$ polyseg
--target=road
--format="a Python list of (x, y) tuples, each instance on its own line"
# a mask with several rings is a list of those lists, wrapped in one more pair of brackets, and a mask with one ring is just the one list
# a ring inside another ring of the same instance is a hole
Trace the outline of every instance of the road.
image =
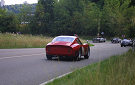
[(47, 60), (45, 54), (44, 48), (40, 48), (22, 49), (0, 49), (0, 85), (38, 85), (53, 78), (66, 73), (90, 64), (103, 60), (110, 57), (110, 56), (115, 55), (121, 54), (127, 51), (128, 51), (129, 47), (123, 47), (123, 48), (118, 44), (112, 44), (109, 42), (105, 43), (93, 43), (96, 45), (93, 47), (91, 47), (91, 55), (89, 59), (83, 59), (80, 61), (70, 61), (62, 60), (64, 61), (54, 60)]

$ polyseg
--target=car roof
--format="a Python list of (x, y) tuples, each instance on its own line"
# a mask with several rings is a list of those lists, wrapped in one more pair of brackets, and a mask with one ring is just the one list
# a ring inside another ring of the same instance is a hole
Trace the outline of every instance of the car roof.
[(59, 36), (56, 37), (67, 37), (74, 38), (78, 38), (75, 36), (68, 36), (63, 35)]

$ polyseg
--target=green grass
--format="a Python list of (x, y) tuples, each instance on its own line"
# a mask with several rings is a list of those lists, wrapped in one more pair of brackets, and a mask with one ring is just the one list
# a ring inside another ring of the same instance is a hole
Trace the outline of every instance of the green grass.
[(50, 42), (53, 38), (50, 37), (40, 36), (24, 35), (20, 35), (14, 34), (5, 33), (7, 34), (0, 34), (0, 49), (9, 48), (44, 48), (48, 42)]
[(89, 44), (89, 46), (96, 46), (93, 44)]
[(134, 85), (135, 83), (135, 52), (132, 52), (130, 49), (130, 51), (120, 56), (113, 56), (109, 59), (105, 60), (95, 64), (90, 65), (81, 69), (77, 70), (70, 74), (66, 76), (59, 79), (57, 79), (52, 82), (47, 84), (48, 85)]
[(80, 39), (82, 43), (86, 43), (90, 46), (95, 46), (93, 44), (86, 42), (88, 41), (82, 38)]
[[(41, 36), (26, 35), (11, 34), (9, 33), (4, 34), (0, 33), (0, 49), (2, 49), (9, 48), (7, 49), (12, 48), (44, 48), (47, 44), (48, 42), (53, 41), (51, 40), (55, 37), (47, 37), (43, 36), (39, 35)], [(86, 43), (86, 40), (82, 39), (80, 39), (84, 42), (82, 43)], [(90, 44), (88, 45), (92, 46), (94, 45)]]

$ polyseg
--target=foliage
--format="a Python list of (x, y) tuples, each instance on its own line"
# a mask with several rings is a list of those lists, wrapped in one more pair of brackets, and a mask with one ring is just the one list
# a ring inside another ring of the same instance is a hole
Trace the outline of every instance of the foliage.
[[(98, 8), (95, 3), (95, 5), (87, 6), (85, 8), (85, 1), (79, 0), (59, 0), (59, 2), (56, 0), (50, 0), (48, 1), (40, 0), (38, 5), (37, 7), (36, 14), (36, 18), (34, 23), (36, 22), (38, 27), (33, 28), (33, 33), (37, 32), (42, 34), (51, 33), (53, 35), (61, 35), (59, 34), (70, 35), (76, 34), (85, 35), (96, 35), (97, 32), (96, 27), (97, 27), (96, 24), (97, 23), (96, 21), (97, 17), (96, 19), (97, 14), (95, 13), (99, 13), (96, 11), (98, 10), (94, 11), (97, 7)], [(50, 5), (47, 5), (47, 1), (48, 3)], [(94, 33), (91, 32), (95, 31), (94, 32)], [(36, 29), (39, 28), (41, 29)], [(51, 3), (52, 1), (52, 5)], [(88, 5), (90, 5), (89, 3)], [(92, 9), (93, 8), (95, 9)], [(90, 11), (92, 12), (89, 12)], [(94, 19), (96, 20), (93, 20)]]
[(37, 4), (17, 4), (13, 5), (7, 5), (3, 6), (3, 9), (6, 9), (8, 13), (9, 11), (11, 14), (11, 12), (16, 14), (20, 13), (23, 6), (29, 6), (31, 8), (32, 12), (35, 12), (36, 8), (35, 10)]
[(91, 36), (97, 35), (98, 31), (98, 25), (100, 21), (99, 22), (101, 15), (101, 11), (100, 10), (95, 3), (88, 3), (86, 7), (84, 9), (84, 14), (83, 19), (84, 29), (83, 27), (84, 33), (82, 34), (89, 35), (93, 35)]
[[(128, 35), (125, 37), (134, 37), (129, 34), (134, 34), (133, 30), (132, 33), (129, 33), (131, 27), (131, 29), (134, 29), (134, 20), (133, 20), (135, 17), (135, 13), (134, 15), (135, 10), (134, 7), (129, 7), (129, 6), (131, 2), (130, 0), (105, 0), (103, 9), (102, 22), (101, 27), (101, 31), (104, 31), (105, 32), (107, 36), (115, 36)], [(130, 14), (129, 12), (130, 10)]]
[[(13, 5), (6, 5), (1, 8), (5, 10), (6, 10), (6, 14), (10, 16), (10, 15), (14, 15), (14, 17), (16, 21), (14, 22), (19, 26), (15, 27), (18, 29), (16, 30), (13, 31), (15, 32), (19, 31), (17, 32), (27, 33), (31, 33), (30, 30), (29, 23), (32, 22), (32, 21), (34, 17), (33, 17), (35, 13), (36, 8), (35, 10), (37, 4), (17, 4)], [(8, 32), (10, 31), (5, 30)], [(3, 21), (5, 21), (4, 18)]]
[(20, 11), (17, 15), (18, 20), (19, 22), (19, 26), (20, 26), (18, 31), (20, 31), (24, 33), (30, 33), (29, 23), (33, 20), (34, 16), (34, 11), (31, 9), (33, 9), (32, 6), (34, 5), (25, 4), (23, 5), (21, 5)]
[[(35, 15), (35, 19), (34, 20), (32, 24), (34, 23), (35, 25), (36, 23), (36, 27), (32, 27), (34, 28), (31, 30), (33, 34), (38, 33), (38, 34), (42, 34), (51, 32), (50, 29), (51, 31), (54, 20), (54, 10), (53, 12), (54, 5), (54, 1), (52, 0), (40, 0), (38, 3), (37, 9)], [(38, 29), (39, 28), (41, 29)]]
[[(59, 35), (70, 35), (77, 34), (83, 36), (96, 36), (102, 32), (104, 32), (105, 37), (112, 37), (117, 36), (122, 37), (120, 36), (124, 35), (131, 38), (135, 37), (135, 4), (134, 0), (39, 0), (37, 4), (32, 5), (28, 4), (9, 6), (5, 6), (5, 8), (9, 12), (2, 12), (0, 13), (5, 13), (6, 15), (11, 14), (9, 11), (18, 10), (13, 12), (12, 12), (12, 17), (13, 19), (13, 15), (15, 19), (13, 21), (20, 27), (13, 31), (19, 31), (23, 33), (36, 34), (50, 35), (54, 36)], [(0, 29), (3, 30), (8, 31), (8, 29), (5, 29), (5, 27), (1, 25)], [(1, 18), (1, 21), (6, 23), (7, 22), (5, 18)], [(9, 17), (10, 21), (12, 21), (11, 16)], [(16, 16), (14, 15), (17, 14)]]
[(6, 32), (16, 32), (17, 30), (17, 25), (18, 27), (17, 23), (17, 19), (15, 15), (13, 14), (7, 14), (7, 12), (5, 10), (1, 9), (0, 10), (0, 32), (3, 32), (1, 33)]
[[(106, 36), (112, 37), (115, 36), (127, 35), (127, 37), (135, 37), (134, 34), (134, 16), (135, 18), (134, 9), (135, 11), (134, 6), (130, 6), (131, 3), (134, 3), (129, 0), (85, 0), (52, 0), (48, 1), (40, 0), (37, 7), (35, 19), (33, 26), (37, 23), (37, 26), (33, 28), (33, 33), (43, 34), (60, 35), (62, 34), (67, 35), (79, 34), (80, 35), (88, 35), (95, 36), (99, 33), (104, 32)], [(128, 12), (132, 13), (129, 15), (128, 16), (129, 13)]]

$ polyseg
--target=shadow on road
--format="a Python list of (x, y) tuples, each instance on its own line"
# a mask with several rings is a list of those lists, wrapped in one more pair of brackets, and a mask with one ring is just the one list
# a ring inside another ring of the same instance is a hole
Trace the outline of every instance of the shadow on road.
[(54, 58), (50, 60), (44, 59), (46, 61), (58, 61), (71, 62), (78, 62), (86, 59), (83, 58), (79, 58), (81, 59), (79, 61), (71, 59), (72, 58), (62, 58), (54, 57)]

